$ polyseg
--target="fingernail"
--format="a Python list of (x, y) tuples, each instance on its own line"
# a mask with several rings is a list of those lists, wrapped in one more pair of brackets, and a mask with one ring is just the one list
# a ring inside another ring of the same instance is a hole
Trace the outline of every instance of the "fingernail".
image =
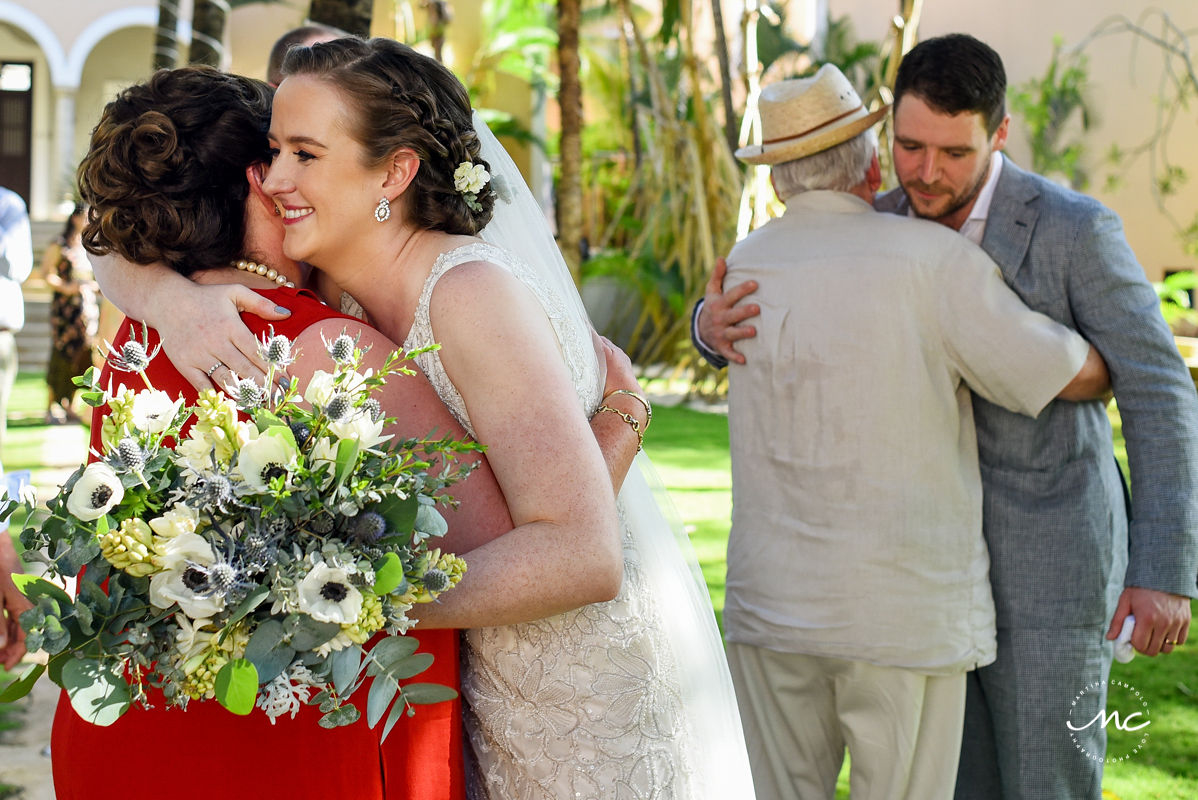
[(290, 309), (278, 305), (274, 308), (276, 313), (286, 315), (290, 315), (291, 313)]

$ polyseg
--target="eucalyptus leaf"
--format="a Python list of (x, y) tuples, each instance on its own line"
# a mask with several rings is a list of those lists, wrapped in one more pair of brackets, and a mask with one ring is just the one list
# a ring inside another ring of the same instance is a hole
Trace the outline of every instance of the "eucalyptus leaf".
[(434, 506), (420, 504), (416, 512), (414, 525), (415, 529), (431, 537), (442, 537), (448, 532), (448, 525), (443, 516)]
[(331, 623), (320, 622), (306, 615), (299, 615), (298, 623), (291, 639), (291, 645), (295, 650), (302, 651), (312, 650), (326, 643), (335, 637), (340, 631), (340, 625), (336, 623)]
[(62, 673), (63, 682), (73, 709), (83, 720), (102, 727), (110, 726), (130, 708), (130, 694), (128, 685), (114, 674), (110, 668), (97, 659), (84, 659), (72, 658), (64, 665)]
[(291, 663), (296, 651), (284, 642), (285, 638), (284, 626), (279, 621), (271, 619), (264, 622), (255, 630), (247, 643), (244, 658), (255, 665), (260, 683), (269, 682), (283, 672)]
[(82, 633), (86, 635), (91, 635), (95, 633), (94, 622), (94, 615), (92, 609), (86, 601), (81, 601), (74, 604), (74, 615)]
[(387, 674), (399, 680), (404, 680), (424, 672), (433, 664), (434, 656), (430, 653), (415, 653), (394, 663), (386, 669)]
[(397, 695), (399, 687), (397, 680), (383, 673), (374, 679), (368, 694), (367, 705), (367, 725), (373, 729), (381, 719)]
[(8, 684), (0, 693), (0, 703), (14, 702), (29, 693), (39, 677), (46, 671), (46, 666), (42, 664), (30, 664), (17, 679)]
[(235, 714), (243, 716), (248, 715), (254, 709), (259, 682), (258, 672), (253, 663), (244, 658), (229, 661), (218, 671), (215, 682), (215, 697), (226, 709)]
[(401, 586), (406, 581), (402, 563), (396, 553), (389, 550), (381, 560), (374, 564), (375, 574), (374, 592), (380, 596), (388, 594)]
[(360, 647), (346, 647), (331, 654), (329, 658), (331, 669), (331, 675), (335, 691), (342, 696), (347, 695), (350, 686), (356, 678), (361, 670), (362, 662), (362, 652)]
[(458, 697), (458, 692), (450, 687), (441, 684), (431, 683), (412, 683), (404, 686), (402, 690), (404, 699), (411, 705), (431, 704), (449, 701)]
[(371, 663), (367, 674), (377, 675), (388, 670), (393, 664), (413, 654), (419, 646), (419, 642), (413, 637), (397, 636), (390, 636), (377, 643), (370, 652)]
[(90, 579), (92, 570), (88, 570), (88, 577), (82, 578), (78, 581), (78, 598), (103, 616), (111, 613), (111, 604), (108, 596), (95, 581)]
[(394, 703), (388, 716), (380, 738), (380, 742), (384, 742), (401, 715), (407, 712), (410, 717), (413, 712), (408, 705), (401, 700)]
[(350, 704), (346, 704), (339, 707), (323, 716), (319, 721), (319, 726), (330, 729), (351, 724), (357, 721), (360, 717), (360, 713), (357, 708)]
[(222, 632), (220, 642), (224, 640), (227, 631), (231, 630), (233, 624), (241, 620), (259, 606), (269, 596), (270, 587), (266, 585), (259, 585), (249, 593), (225, 623), (225, 628)]

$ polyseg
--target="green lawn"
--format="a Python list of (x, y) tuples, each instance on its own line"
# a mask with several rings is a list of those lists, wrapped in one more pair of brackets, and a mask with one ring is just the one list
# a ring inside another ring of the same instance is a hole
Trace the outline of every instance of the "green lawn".
[[(1149, 703), (1151, 738), (1145, 748), (1129, 760), (1105, 767), (1104, 797), (1126, 800), (1194, 800), (1198, 795), (1198, 637), (1193, 635), (1190, 644), (1167, 658), (1151, 659), (1140, 656), (1127, 665), (1115, 663), (1111, 677), (1136, 687)], [(644, 445), (671, 493), (683, 519), (688, 526), (718, 615), (722, 620), (725, 568), (725, 551), (731, 503), (727, 424), (723, 415), (660, 406), (655, 408), (653, 424)], [(1124, 449), (1117, 412), (1112, 411), (1116, 452), (1126, 470)], [(847, 763), (838, 787), (838, 797), (847, 797)], [(1126, 734), (1116, 732), (1110, 725), (1112, 753)]]

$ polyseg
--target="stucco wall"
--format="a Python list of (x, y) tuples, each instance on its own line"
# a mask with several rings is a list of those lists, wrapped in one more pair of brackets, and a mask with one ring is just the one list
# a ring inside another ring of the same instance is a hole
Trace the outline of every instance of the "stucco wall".
[[(1159, 106), (1156, 101), (1162, 61), (1158, 51), (1142, 42), (1135, 52), (1131, 35), (1111, 35), (1087, 47), (1091, 85), (1089, 100), (1097, 121), (1084, 138), (1087, 153), (1083, 161), (1094, 178), (1088, 191), (1122, 216), (1129, 240), (1151, 279), (1158, 279), (1165, 269), (1198, 267), (1198, 259), (1183, 252), (1179, 239), (1153, 203), (1147, 160), (1137, 164), (1118, 191), (1104, 191), (1105, 175), (1112, 171), (1103, 158), (1114, 143), (1126, 149), (1150, 135)], [(1182, 30), (1198, 30), (1198, 4), (1192, 0), (1155, 0), (1151, 3), (1125, 0), (1009, 0), (1003, 3), (965, 2), (961, 0), (925, 0), (920, 30), (921, 39), (950, 32), (967, 32), (987, 42), (1003, 56), (1011, 86), (1043, 75), (1051, 55), (1054, 35), (1062, 36), (1066, 47), (1079, 43), (1105, 18), (1122, 13), (1136, 20), (1146, 8), (1162, 8)], [(1190, 182), (1167, 205), (1183, 223), (1187, 224), (1198, 210), (1198, 111), (1192, 108), (1178, 123), (1169, 142), (1169, 154), (1190, 175)], [(827, 0), (832, 17), (849, 16), (862, 39), (882, 39), (898, 4), (893, 0)], [(1030, 167), (1029, 147), (1019, 117), (1014, 117), (1008, 152), (1017, 163)], [(1159, 33), (1159, 16), (1149, 27)]]

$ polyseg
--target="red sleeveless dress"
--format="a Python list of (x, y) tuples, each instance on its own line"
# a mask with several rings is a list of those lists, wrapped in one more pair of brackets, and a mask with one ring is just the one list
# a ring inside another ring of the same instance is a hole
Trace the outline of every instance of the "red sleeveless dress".
[[(158, 800), (212, 800), (219, 797), (302, 800), (458, 800), (465, 798), (460, 700), (417, 707), (414, 717), (401, 717), (384, 743), (379, 741), (382, 725), (371, 731), (363, 719), (349, 726), (328, 730), (318, 727), (319, 709), (305, 704), (293, 720), (285, 714), (273, 724), (259, 708), (247, 716), (233, 715), (214, 701), (192, 702), (185, 711), (164, 706), (160, 694), (149, 711), (135, 705), (109, 728), (92, 725), (74, 713), (64, 692), (60, 697), (52, 731), (52, 763), (57, 800)], [(288, 319), (269, 323), (247, 313), (241, 318), (257, 336), (273, 324), (275, 332), (293, 337), (320, 320), (341, 317), (305, 290), (279, 289), (259, 292), (292, 312)], [(434, 665), (412, 680), (459, 687), (458, 633), (450, 629), (409, 633), (420, 640), (420, 651), (434, 654)], [(198, 393), (161, 354), (146, 371), (154, 387), (194, 402)], [(140, 338), (140, 324), (124, 319), (113, 341), (124, 343), (132, 332)], [(112, 383), (145, 388), (139, 376), (119, 372)], [(94, 410), (91, 447), (98, 448), (103, 409)], [(100, 382), (106, 386), (113, 370), (106, 364)], [(365, 687), (354, 701), (364, 712)], [(158, 342), (157, 332), (149, 331), (151, 346)]]

